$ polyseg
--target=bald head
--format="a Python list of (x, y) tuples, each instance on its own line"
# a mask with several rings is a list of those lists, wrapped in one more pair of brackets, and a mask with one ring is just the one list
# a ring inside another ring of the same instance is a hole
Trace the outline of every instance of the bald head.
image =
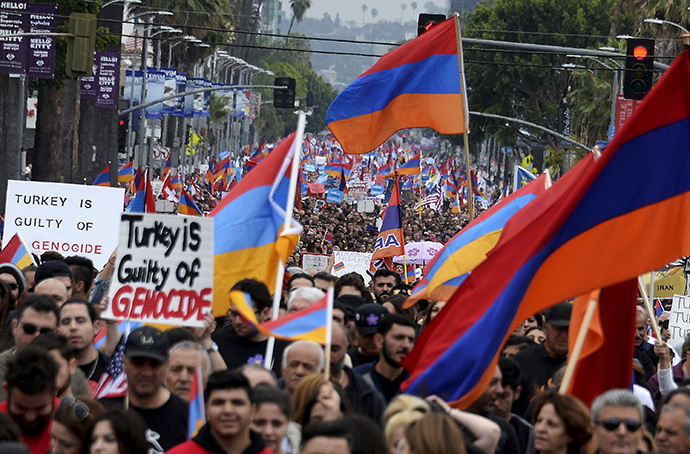
[(70, 296), (67, 286), (58, 278), (49, 278), (41, 281), (34, 286), (34, 294), (41, 295), (45, 295), (53, 297), (58, 306), (61, 306)]

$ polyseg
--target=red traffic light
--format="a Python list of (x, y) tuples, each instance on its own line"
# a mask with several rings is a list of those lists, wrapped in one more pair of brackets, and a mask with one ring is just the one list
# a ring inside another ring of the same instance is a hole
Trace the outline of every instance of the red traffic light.
[(119, 120), (119, 125), (122, 126), (126, 123), (125, 122), (124, 120)]
[(641, 60), (642, 60), (647, 57), (648, 53), (648, 51), (646, 47), (642, 46), (636, 46), (633, 50), (633, 54), (636, 59)]

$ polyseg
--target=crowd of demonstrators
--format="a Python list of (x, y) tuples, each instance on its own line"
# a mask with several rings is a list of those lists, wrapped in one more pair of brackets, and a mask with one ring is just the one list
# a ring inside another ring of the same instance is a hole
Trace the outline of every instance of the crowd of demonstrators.
[[(226, 317), (214, 320), (210, 315), (202, 328), (172, 327), (164, 331), (146, 325), (133, 330), (120, 348), (117, 339), (108, 339), (99, 350), (93, 343), (98, 332), (115, 326), (99, 318), (104, 303), (93, 299), (97, 288), (102, 296), (112, 275), (112, 261), (99, 274), (83, 260), (49, 255), (30, 277), (0, 263), (0, 289), (9, 345), (0, 355), (0, 378), (3, 382), (0, 412), (0, 443), (20, 442), (31, 453), (278, 453), (464, 453), (570, 453), (632, 454), (637, 452), (690, 453), (690, 389), (686, 387), (690, 371), (687, 361), (690, 340), (677, 350), (647, 335), (648, 321), (644, 312), (639, 314), (634, 354), (640, 364), (635, 390), (610, 390), (597, 398), (590, 409), (574, 397), (557, 394), (567, 356), (571, 306), (565, 302), (527, 319), (508, 340), (486, 389), (463, 412), (434, 395), (425, 399), (401, 394), (401, 385), (410, 374), (400, 363), (414, 347), (418, 333), (444, 308), (446, 302), (434, 301), (401, 310), (409, 291), (397, 273), (382, 269), (373, 274), (369, 285), (355, 272), (337, 278), (325, 272), (311, 274), (295, 268), (280, 293), (285, 316), (295, 316), (320, 300), (332, 284), (335, 297), (329, 358), (323, 346), (307, 340), (275, 342), (272, 363), (266, 363), (267, 336), (245, 320), (231, 303)], [(232, 288), (247, 292), (258, 321), (270, 320), (272, 296), (265, 284), (246, 278)], [(121, 397), (95, 395), (96, 383), (112, 362), (118, 360), (127, 385)], [(193, 385), (198, 368), (203, 383), (206, 423), (192, 423), (195, 434), (189, 439), (189, 407), (195, 396)], [(645, 363), (650, 362), (652, 377), (646, 376)], [(330, 363), (330, 377), (324, 377), (327, 359)]]

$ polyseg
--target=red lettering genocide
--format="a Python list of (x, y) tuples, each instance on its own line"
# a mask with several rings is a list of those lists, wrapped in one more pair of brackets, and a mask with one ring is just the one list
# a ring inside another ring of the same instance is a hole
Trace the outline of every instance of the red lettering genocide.
[(120, 288), (116, 293), (112, 302), (112, 313), (118, 319), (124, 319), (179, 323), (190, 320), (203, 321), (212, 306), (212, 288), (206, 288), (200, 291), (192, 290), (180, 290), (174, 289), (167, 291), (158, 291), (141, 287), (134, 287), (129, 284)]

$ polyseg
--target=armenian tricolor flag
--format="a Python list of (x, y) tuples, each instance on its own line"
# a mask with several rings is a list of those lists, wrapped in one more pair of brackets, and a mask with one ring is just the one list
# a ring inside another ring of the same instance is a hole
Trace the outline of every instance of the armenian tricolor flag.
[(97, 176), (92, 185), (97, 186), (109, 187), (111, 186), (110, 173), (110, 165), (108, 164), (104, 170)]
[(203, 216), (203, 213), (193, 199), (187, 192), (186, 190), (182, 189), (180, 196), (180, 200), (178, 209), (178, 213), (184, 215)]
[(204, 402), (203, 381), (201, 368), (197, 367), (192, 380), (191, 395), (189, 406), (188, 429), (187, 440), (192, 439), (206, 422)]
[(130, 162), (118, 168), (118, 183), (129, 182), (134, 179), (134, 175), (133, 162)]
[(22, 269), (29, 265), (36, 264), (30, 251), (24, 242), (19, 232), (16, 232), (13, 236), (5, 245), (0, 253), (0, 263), (11, 263)]

